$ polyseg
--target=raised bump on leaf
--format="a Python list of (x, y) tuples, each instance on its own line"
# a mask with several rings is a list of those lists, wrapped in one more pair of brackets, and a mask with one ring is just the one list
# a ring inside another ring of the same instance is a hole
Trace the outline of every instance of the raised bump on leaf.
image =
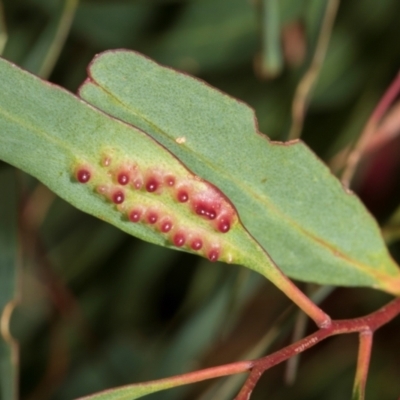
[(182, 232), (178, 232), (173, 235), (173, 240), (172, 240), (174, 245), (178, 247), (183, 247), (186, 241), (186, 235)]
[(128, 171), (121, 171), (117, 176), (117, 182), (122, 185), (127, 185), (129, 183), (130, 179), (130, 175)]
[(145, 181), (145, 188), (147, 192), (152, 193), (158, 192), (161, 188), (162, 184), (162, 178), (159, 173), (155, 172), (148, 172)]
[(155, 224), (157, 221), (159, 217), (157, 212), (153, 210), (148, 210), (146, 214), (146, 221), (150, 224)]
[(184, 203), (188, 201), (189, 199), (189, 195), (187, 190), (183, 188), (182, 188), (177, 191), (177, 200), (182, 203)]
[(213, 220), (217, 217), (217, 212), (214, 205), (212, 203), (202, 200), (198, 200), (200, 201), (195, 201), (193, 206), (195, 211), (197, 215), (204, 217), (208, 219)]
[(112, 194), (112, 198), (113, 203), (117, 204), (121, 204), (123, 203), (125, 199), (125, 195), (123, 191), (121, 190), (117, 190)]
[(176, 181), (175, 177), (171, 175), (167, 175), (164, 179), (165, 184), (169, 187), (173, 187), (175, 185)]
[(212, 262), (217, 262), (220, 256), (220, 250), (217, 248), (212, 248), (208, 253), (207, 255), (208, 259)]
[(132, 222), (136, 223), (140, 221), (143, 213), (142, 209), (138, 208), (135, 208), (131, 210), (129, 214), (129, 220)]
[(133, 180), (133, 186), (136, 190), (140, 190), (143, 186), (143, 179), (140, 177), (138, 177)]
[(230, 223), (230, 218), (227, 217), (227, 216), (223, 216), (219, 218), (217, 222), (217, 229), (222, 233), (227, 233), (230, 229), (231, 221)]
[(191, 241), (190, 246), (193, 250), (197, 251), (201, 249), (203, 245), (203, 241), (199, 238), (195, 238)]
[(169, 218), (165, 218), (165, 219), (161, 221), (160, 226), (160, 231), (164, 233), (168, 233), (173, 228), (173, 224), (171, 220)]
[(88, 183), (91, 178), (91, 173), (89, 168), (85, 167), (79, 167), (76, 172), (76, 178), (78, 182), (83, 183)]

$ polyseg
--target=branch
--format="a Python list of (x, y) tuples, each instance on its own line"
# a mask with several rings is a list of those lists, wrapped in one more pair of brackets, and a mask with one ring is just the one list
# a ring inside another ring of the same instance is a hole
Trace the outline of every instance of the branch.
[(349, 187), (356, 168), (365, 150), (367, 145), (375, 131), (379, 122), (398, 95), (400, 91), (400, 73), (398, 73), (396, 77), (387, 90), (371, 115), (358, 141), (349, 156), (342, 177), (342, 181), (345, 186)]
[(333, 26), (339, 5), (339, 0), (329, 0), (324, 16), (320, 33), (312, 61), (309, 68), (301, 80), (297, 87), (292, 106), (292, 124), (289, 135), (289, 140), (300, 138), (301, 131), (303, 126), (306, 109), (311, 91), (317, 79), (325, 58)]
[[(137, 384), (127, 386), (98, 393), (94, 395), (81, 398), (77, 400), (88, 400), (94, 398), (105, 398), (101, 396), (113, 394), (115, 390), (127, 394), (139, 387), (153, 387), (151, 391), (145, 392), (148, 394), (178, 386), (210, 379), (239, 373), (250, 372), (249, 376), (235, 400), (249, 400), (253, 390), (263, 373), (268, 369), (284, 361), (297, 354), (301, 353), (317, 344), (328, 337), (335, 335), (359, 332), (362, 338), (362, 342), (360, 348), (360, 353), (356, 378), (356, 382), (362, 382), (366, 377), (366, 372), (367, 360), (369, 360), (368, 347), (368, 333), (372, 337), (372, 333), (379, 328), (387, 323), (400, 314), (400, 298), (397, 298), (375, 312), (360, 318), (333, 321), (329, 327), (323, 328), (295, 343), (265, 357), (251, 361), (244, 361), (218, 366), (158, 380)], [(360, 384), (357, 387), (361, 388)]]
[[(397, 316), (400, 312), (400, 298), (395, 299), (377, 311), (364, 317), (352, 319), (332, 321), (330, 327), (321, 329), (297, 342), (265, 357), (254, 361), (252, 370), (247, 380), (235, 400), (248, 400), (253, 390), (259, 379), (265, 371), (278, 364), (314, 346), (318, 343), (330, 336), (359, 332), (368, 332), (372, 333), (383, 325), (384, 325)], [(364, 343), (362, 352), (365, 353), (364, 348)], [(365, 361), (365, 354), (362, 356)], [(362, 370), (360, 373), (364, 373)]]

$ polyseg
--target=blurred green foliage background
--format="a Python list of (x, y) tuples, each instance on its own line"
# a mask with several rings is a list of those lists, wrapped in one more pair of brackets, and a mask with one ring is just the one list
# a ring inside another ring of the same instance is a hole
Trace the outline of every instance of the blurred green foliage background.
[[(256, 274), (239, 267), (210, 263), (194, 256), (170, 251), (141, 242), (69, 206), (31, 178), (0, 163), (0, 239), (3, 254), (18, 243), (18, 253), (0, 259), (1, 288), (12, 288), (17, 281), (21, 300), (12, 317), (11, 331), (20, 343), (19, 397), (26, 400), (69, 399), (119, 385), (164, 377), (200, 368), (264, 355), (289, 343), (297, 311), (277, 289)], [(163, 0), (3, 0), (0, 4), (0, 48), (4, 43), (3, 57), (75, 93), (86, 76), (86, 67), (95, 54), (107, 49), (124, 48), (136, 50), (163, 64), (185, 71), (246, 102), (255, 109), (261, 131), (274, 140), (287, 140), (292, 123), (291, 108), (297, 86), (310, 65), (324, 25), (324, 17), (331, 0)], [(340, 3), (323, 66), (311, 95), (302, 135), (303, 140), (326, 162), (356, 139), (374, 107), (400, 67), (400, 3), (396, 0), (353, 0)], [(251, 399), (350, 399), (357, 352), (357, 336), (349, 335), (330, 339), (309, 351), (301, 358), (297, 378), (292, 386), (284, 384), (285, 364), (266, 373)], [(363, 168), (358, 171), (354, 187), (381, 223), (385, 223), (400, 202), (400, 141), (395, 139), (363, 161)], [(366, 399), (393, 399), (400, 395), (400, 348), (399, 336), (400, 322), (399, 318), (376, 333)], [(387, 302), (390, 296), (367, 289), (336, 289), (327, 297), (328, 291), (319, 293), (323, 308), (335, 318), (351, 318), (370, 312)], [(180, 388), (147, 396), (151, 399), (229, 400), (234, 397), (243, 377), (234, 377)], [(6, 361), (0, 371), (0, 387), (4, 400), (12, 399), (10, 378), (15, 371)], [(17, 275), (4, 267), (12, 257), (19, 268)], [(400, 258), (399, 247), (393, 241), (391, 248), (394, 257)], [(311, 291), (316, 289), (301, 283), (303, 290)], [(14, 235), (17, 215), (19, 236)], [(0, 294), (6, 300), (9, 293), (3, 289)], [(3, 361), (11, 358), (2, 350)]]

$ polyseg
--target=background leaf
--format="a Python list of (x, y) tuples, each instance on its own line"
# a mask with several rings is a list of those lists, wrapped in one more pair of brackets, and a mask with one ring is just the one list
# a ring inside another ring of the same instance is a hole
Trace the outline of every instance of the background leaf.
[(2, 228), (0, 231), (0, 317), (2, 329), (0, 333), (0, 399), (15, 400), (18, 398), (18, 346), (11, 335), (10, 328), (10, 318), (17, 302), (18, 292), (18, 268), (17, 245), (17, 202), (16, 179), (15, 172), (10, 169), (0, 169), (0, 187), (9, 189), (6, 191), (1, 191), (0, 198), (0, 225)]
[(202, 71), (217, 70), (227, 66), (241, 66), (248, 57), (252, 57), (257, 48), (255, 33), (256, 29), (256, 12), (250, 3), (240, 0), (230, 0), (230, 6), (226, 7), (224, 0), (195, 0), (187, 2), (181, 9), (171, 10), (176, 12), (176, 20), (174, 25), (168, 30), (148, 42), (148, 54), (162, 62), (167, 62), (172, 66), (192, 72)]

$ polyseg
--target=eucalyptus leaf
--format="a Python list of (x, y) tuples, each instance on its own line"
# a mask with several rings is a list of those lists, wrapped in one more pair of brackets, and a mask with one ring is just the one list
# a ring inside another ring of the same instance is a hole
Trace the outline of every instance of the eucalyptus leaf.
[(212, 261), (222, 261), (244, 265), (264, 275), (302, 308), (319, 324), (324, 324), (327, 317), (292, 283), (282, 273), (265, 251), (244, 228), (233, 205), (217, 188), (190, 171), (169, 151), (141, 130), (111, 117), (98, 110), (64, 90), (39, 79), (4, 60), (0, 60), (0, 72), (2, 79), (0, 85), (0, 158), (36, 177), (61, 197), (78, 208), (116, 226), (126, 232), (149, 242), (180, 250), (188, 251), (208, 258)]
[(154, 381), (153, 381), (125, 386), (96, 393), (92, 395), (81, 397), (75, 400), (133, 400), (141, 398), (149, 394), (155, 393), (164, 390), (169, 389), (183, 385), (187, 382), (183, 381), (185, 380), (179, 381), (179, 377), (175, 377)]
[(166, 147), (197, 175), (204, 177), (220, 189), (233, 202), (245, 227), (267, 251), (285, 273), (296, 279), (323, 284), (350, 286), (371, 286), (400, 295), (400, 272), (384, 244), (378, 225), (355, 195), (347, 191), (322, 162), (300, 141), (285, 143), (272, 142), (259, 133), (253, 110), (246, 105), (210, 87), (205, 83), (171, 69), (166, 68), (135, 52), (118, 50), (103, 53), (95, 58), (88, 71), (89, 76), (80, 89), (80, 96), (102, 110), (145, 131)]

